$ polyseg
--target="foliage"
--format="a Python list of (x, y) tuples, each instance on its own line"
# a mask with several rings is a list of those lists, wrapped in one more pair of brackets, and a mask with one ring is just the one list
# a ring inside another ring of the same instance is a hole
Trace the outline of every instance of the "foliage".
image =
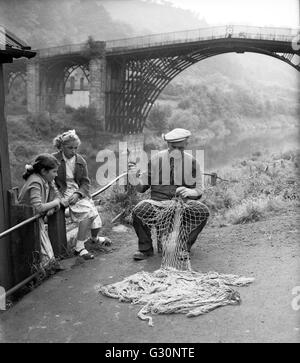
[(67, 44), (85, 42), (90, 33), (98, 40), (103, 40), (115, 38), (121, 38), (125, 35), (129, 36), (133, 32), (132, 28), (128, 25), (116, 20), (112, 20), (110, 14), (100, 2), (96, 0), (83, 1), (79, 0), (54, 0), (49, 1), (27, 0), (20, 2), (19, 0), (1, 1), (0, 23), (29, 43), (34, 48), (43, 48), (47, 47)]
[(99, 120), (97, 119), (96, 112), (95, 108), (94, 108), (90, 106), (89, 107), (81, 106), (72, 112), (72, 118), (76, 123), (85, 125), (86, 128), (90, 128), (94, 130), (99, 127)]
[(104, 45), (101, 43), (103, 42), (95, 41), (95, 39), (90, 35), (89, 34), (85, 47), (83, 54), (89, 58), (98, 57), (99, 57), (103, 56), (104, 52)]
[(26, 85), (25, 81), (21, 76), (17, 76), (14, 80), (11, 86), (8, 94), (6, 97), (6, 111), (7, 113), (16, 115), (21, 114), (26, 114), (27, 112)]
[(224, 169), (222, 177), (229, 181), (219, 181), (215, 187), (207, 185), (203, 198), (204, 203), (208, 205), (213, 214), (216, 219), (216, 223), (222, 224), (226, 224), (230, 223), (235, 224), (253, 222), (266, 218), (269, 213), (278, 211), (282, 211), (294, 205), (299, 205), (300, 197), (298, 182), (299, 168), (297, 161), (300, 155), (300, 151), (291, 151), (278, 155), (265, 156), (255, 153), (250, 160), (244, 160), (236, 164), (230, 169)]
[(171, 115), (172, 111), (170, 106), (162, 106), (158, 104), (159, 105), (154, 105), (151, 111), (147, 120), (146, 126), (151, 130), (157, 135), (160, 135), (168, 129), (167, 118)]

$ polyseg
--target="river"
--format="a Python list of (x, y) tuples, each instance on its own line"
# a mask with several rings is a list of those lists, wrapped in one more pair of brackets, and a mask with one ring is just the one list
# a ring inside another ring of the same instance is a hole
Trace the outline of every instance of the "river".
[(299, 141), (299, 133), (297, 128), (293, 129), (287, 130), (278, 129), (265, 131), (249, 136), (245, 135), (237, 137), (238, 136), (228, 136), (220, 140), (214, 140), (205, 146), (204, 151), (204, 155), (205, 169), (208, 171), (212, 171), (223, 168), (223, 167), (232, 165), (237, 159), (249, 159), (253, 153), (259, 151), (266, 154), (271, 153), (279, 154), (286, 151), (299, 149), (300, 142)]

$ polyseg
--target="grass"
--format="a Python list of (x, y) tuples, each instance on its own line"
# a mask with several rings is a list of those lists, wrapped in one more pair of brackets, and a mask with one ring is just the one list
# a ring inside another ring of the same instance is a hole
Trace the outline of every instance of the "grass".
[(265, 219), (271, 214), (276, 212), (283, 211), (300, 204), (299, 185), (298, 187), (299, 175), (299, 165), (300, 155), (299, 151), (290, 151), (279, 155), (264, 155), (257, 153), (251, 156), (249, 160), (243, 160), (238, 162), (230, 168), (217, 172), (223, 178), (229, 180), (229, 182), (218, 182), (216, 187), (207, 186), (204, 193), (203, 201), (207, 204), (211, 211), (217, 225), (240, 224), (254, 222)]
[[(291, 150), (277, 155), (268, 154), (258, 151), (254, 153), (247, 159), (237, 161), (229, 168), (216, 171), (218, 175), (229, 182), (218, 180), (217, 185), (213, 187), (207, 183), (202, 200), (210, 209), (213, 222), (220, 225), (225, 224), (248, 223), (267, 218), (268, 214), (279, 211), (283, 211), (299, 202), (298, 175), (299, 177), (300, 151)], [(59, 133), (71, 128), (76, 130), (82, 139), (82, 143), (79, 152), (83, 154), (87, 161), (92, 182), (92, 191), (99, 187), (95, 181), (96, 171), (99, 165), (96, 161), (96, 155), (99, 150), (107, 148), (115, 151), (117, 142), (121, 139), (121, 135), (114, 135), (95, 129), (95, 119), (93, 110), (81, 108), (77, 110), (68, 108), (66, 114), (53, 116), (46, 113), (36, 116), (8, 116), (9, 147), (12, 179), (12, 185), (20, 188), (23, 183), (22, 176), (25, 164), (33, 160), (36, 155), (42, 152), (52, 152), (56, 151), (52, 145), (52, 139)], [(136, 193), (132, 190), (126, 191), (124, 187), (114, 186), (101, 195), (100, 209), (106, 226), (111, 227), (110, 221), (118, 214), (125, 210), (123, 217), (118, 221), (130, 221), (130, 210), (141, 200), (149, 197), (149, 192), (142, 195)], [(160, 149), (164, 147), (163, 141), (145, 130), (145, 151), (152, 149)]]

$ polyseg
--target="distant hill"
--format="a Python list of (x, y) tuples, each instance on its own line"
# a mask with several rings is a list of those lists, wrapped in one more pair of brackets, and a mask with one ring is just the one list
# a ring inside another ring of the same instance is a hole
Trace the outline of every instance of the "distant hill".
[(77, 43), (84, 42), (91, 34), (95, 40), (107, 40), (147, 34), (195, 28), (207, 25), (204, 20), (200, 20), (192, 12), (176, 8), (166, 1), (163, 5), (155, 4), (150, 1), (134, 0), (129, 1), (93, 0), (0, 0), (0, 23), (8, 28), (26, 41), (34, 48), (41, 48), (71, 43)]
[(235, 82), (247, 83), (248, 87), (262, 88), (269, 87), (272, 94), (276, 88), (298, 90), (300, 78), (299, 72), (286, 63), (272, 57), (258, 54), (250, 53), (240, 54), (230, 53), (228, 54), (218, 55), (199, 62), (189, 68), (180, 74), (174, 79), (173, 83), (190, 83), (192, 84), (206, 82), (213, 82), (218, 75), (222, 75), (230, 79)]
[(37, 0), (0, 0), (0, 24), (4, 25), (21, 38), (28, 42), (34, 48), (42, 48), (66, 44), (85, 42), (90, 34), (97, 40), (104, 40), (125, 37), (135, 35), (134, 31), (129, 25), (113, 19), (103, 6), (101, 1), (91, 0), (45, 0), (41, 1)]
[(151, 34), (156, 33), (169, 32), (192, 29), (209, 26), (205, 19), (201, 19), (194, 13), (188, 10), (177, 8), (168, 1), (161, 1), (160, 3), (156, 3), (150, 0), (133, 0), (129, 1), (119, 0), (100, 0), (101, 3), (111, 16), (113, 20), (126, 23), (132, 27), (137, 35)]

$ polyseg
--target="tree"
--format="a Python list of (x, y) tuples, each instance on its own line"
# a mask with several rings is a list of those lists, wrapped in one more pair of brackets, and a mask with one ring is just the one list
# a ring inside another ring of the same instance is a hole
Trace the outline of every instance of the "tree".
[(149, 115), (147, 120), (146, 125), (149, 129), (153, 131), (158, 135), (160, 135), (167, 130), (167, 126), (168, 126), (167, 120), (170, 116), (171, 114), (171, 110), (169, 106), (164, 106), (157, 104), (155, 104), (152, 108)]

